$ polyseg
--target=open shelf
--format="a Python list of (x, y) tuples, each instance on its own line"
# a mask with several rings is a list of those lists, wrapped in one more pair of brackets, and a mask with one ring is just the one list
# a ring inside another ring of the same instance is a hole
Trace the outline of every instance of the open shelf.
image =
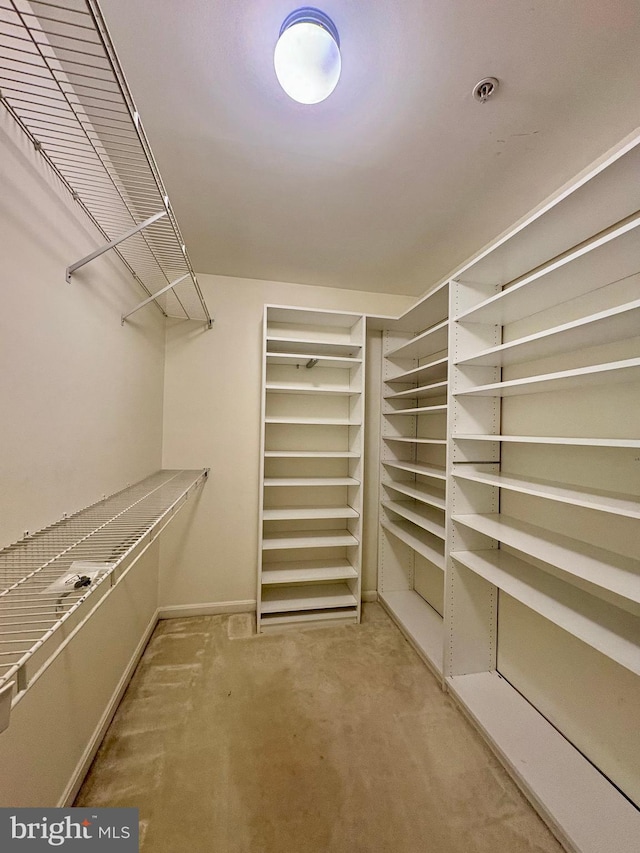
[(498, 396), (502, 397), (562, 390), (581, 389), (589, 386), (607, 383), (630, 382), (640, 379), (640, 358), (632, 358), (619, 361), (517, 379), (480, 386), (456, 393), (455, 396)]
[(263, 550), (277, 550), (334, 547), (343, 546), (353, 546), (358, 544), (358, 540), (346, 529), (333, 530), (289, 531), (281, 531), (270, 533), (265, 533), (263, 537)]
[(406, 383), (410, 382), (425, 383), (429, 378), (434, 379), (439, 379), (446, 376), (448, 359), (443, 357), (438, 359), (386, 377), (384, 382), (391, 383), (401, 382)]
[(271, 416), (264, 419), (265, 424), (281, 424), (319, 426), (361, 426), (361, 421), (348, 418), (317, 417), (291, 416)]
[(446, 470), (442, 467), (430, 464), (397, 460), (382, 460), (382, 465), (387, 467), (420, 475), (429, 477), (435, 479), (446, 481)]
[(394, 442), (421, 445), (446, 445), (446, 439), (440, 439), (416, 437), (390, 436), (384, 435), (382, 440), (389, 442)]
[(361, 350), (361, 345), (344, 341), (330, 341), (310, 338), (292, 338), (284, 336), (274, 336), (268, 335), (266, 339), (270, 354), (290, 354), (294, 355), (302, 349), (305, 353), (305, 357), (310, 358), (325, 356), (355, 358)]
[(356, 569), (345, 559), (335, 559), (331, 560), (298, 560), (287, 562), (263, 563), (262, 582), (263, 586), (270, 585), (305, 583), (312, 583), (353, 579), (357, 579), (358, 574)]
[(292, 507), (265, 508), (263, 511), (263, 521), (288, 520), (325, 519), (352, 518), (356, 518), (359, 514), (356, 510), (349, 506), (330, 507), (322, 506), (315, 506), (303, 507), (298, 506)]
[(379, 600), (392, 618), (409, 640), (418, 653), (439, 675), (442, 671), (443, 639), (443, 619), (415, 590), (401, 590), (399, 591), (388, 591), (380, 595)]
[(640, 643), (640, 620), (635, 616), (616, 607), (597, 600), (591, 595), (568, 584), (501, 550), (451, 552), (452, 558), (520, 602), (576, 637), (636, 674), (640, 674), (640, 655), (637, 650)]
[(390, 394), (385, 394), (383, 399), (387, 400), (411, 398), (421, 399), (436, 396), (445, 396), (448, 388), (448, 381), (442, 381), (423, 386), (416, 387)]
[(275, 392), (281, 394), (322, 395), (353, 396), (361, 393), (361, 389), (349, 387), (334, 387), (326, 385), (319, 385), (315, 386), (310, 384), (290, 385), (283, 384), (267, 383), (265, 387), (267, 392)]
[(421, 530), (408, 521), (394, 521), (382, 518), (381, 526), (426, 559), (444, 571), (445, 561), (441, 540), (425, 531)]
[(360, 454), (355, 451), (337, 451), (299, 450), (266, 450), (264, 453), (265, 458), (313, 459), (353, 459), (358, 458)]
[(392, 349), (385, 354), (388, 359), (401, 358), (421, 359), (433, 353), (439, 352), (447, 348), (448, 336), (448, 320), (446, 319), (419, 334), (409, 341)]
[(406, 409), (390, 410), (383, 412), (385, 417), (397, 415), (410, 415), (414, 416), (418, 415), (439, 414), (446, 413), (448, 407), (445, 403), (441, 405), (425, 406)]
[(449, 690), (482, 733), (516, 780), (568, 849), (589, 853), (635, 853), (640, 827), (640, 815), (633, 806), (576, 748), (496, 671), (447, 677), (446, 682)]
[(345, 583), (329, 583), (325, 584), (311, 584), (307, 586), (279, 587), (268, 587), (263, 590), (262, 597), (262, 613), (278, 613), (296, 611), (304, 611), (331, 608), (355, 607), (358, 602)]
[(264, 487), (314, 487), (337, 486), (356, 486), (361, 485), (359, 481), (352, 477), (345, 476), (343, 477), (270, 477), (264, 479)]
[(420, 333), (420, 331), (447, 317), (449, 300), (449, 281), (445, 280), (428, 289), (406, 312), (399, 317), (383, 317), (379, 320), (373, 316), (372, 328), (379, 328), (392, 332), (402, 331), (415, 335)]
[(616, 340), (621, 340), (640, 334), (640, 300), (634, 300), (571, 322), (565, 323), (543, 331), (497, 346), (484, 349), (473, 355), (457, 360), (457, 364), (481, 366), (506, 366), (588, 347), (592, 347)]
[(595, 438), (584, 437), (504, 435), (470, 434), (461, 434), (457, 433), (452, 436), (455, 441), (475, 441), (508, 442), (531, 444), (544, 444), (578, 446), (632, 448), (640, 448), (640, 439), (632, 438)]
[(503, 290), (461, 313), (455, 318), (458, 322), (469, 323), (507, 324), (524, 318), (590, 291), (602, 283), (600, 269), (614, 269), (608, 281), (617, 280), (637, 272), (640, 267), (640, 238), (637, 230), (640, 225), (640, 213), (635, 213), (519, 278)]
[(393, 490), (440, 510), (444, 511), (446, 502), (444, 489), (435, 489), (423, 483), (412, 481), (386, 481), (381, 484), (386, 488)]
[(267, 631), (273, 628), (280, 629), (305, 625), (321, 625), (329, 622), (335, 624), (358, 622), (358, 611), (356, 606), (339, 609), (331, 609), (325, 608), (321, 610), (317, 609), (280, 613), (264, 613), (261, 618), (261, 631)]
[(361, 357), (346, 357), (319, 355), (311, 353), (287, 353), (267, 352), (266, 355), (267, 364), (282, 365), (293, 365), (298, 364), (304, 367), (311, 359), (316, 359), (319, 367), (343, 368), (347, 368), (356, 366), (362, 363)]
[(556, 483), (551, 481), (505, 473), (480, 472), (457, 469), (453, 473), (453, 477), (460, 480), (467, 480), (501, 488), (508, 490), (617, 515), (640, 519), (640, 497), (636, 496), (610, 492), (601, 492), (583, 487)]
[(438, 509), (427, 506), (421, 507), (419, 511), (413, 502), (409, 501), (395, 501), (383, 500), (381, 504), (385, 508), (431, 534), (443, 540), (445, 539), (445, 532), (444, 515)]
[(549, 567), (547, 571), (598, 597), (632, 613), (640, 614), (640, 562), (572, 538), (502, 514), (453, 515), (453, 520), (544, 563)]

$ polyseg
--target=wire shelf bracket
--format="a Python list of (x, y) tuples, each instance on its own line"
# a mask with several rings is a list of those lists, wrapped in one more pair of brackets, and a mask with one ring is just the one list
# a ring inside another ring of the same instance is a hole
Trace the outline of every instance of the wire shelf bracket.
[(169, 198), (97, 0), (0, 0), (0, 101), (105, 240), (105, 246), (66, 269), (67, 282), (75, 270), (112, 248), (145, 294), (166, 317), (202, 321), (210, 329), (213, 322), (199, 284)]
[(205, 483), (210, 469), (193, 470), (163, 470), (48, 527), (0, 550), (0, 733), (9, 726), (11, 710), (29, 688), (71, 641), (196, 490)]
[(167, 285), (159, 291), (145, 299), (138, 304), (132, 309), (125, 314), (122, 315), (121, 322), (124, 325), (125, 320), (130, 316), (148, 304), (156, 300), (160, 295), (173, 288), (187, 278), (189, 274), (186, 274)]
[[(161, 218), (167, 215), (167, 211), (163, 210), (150, 217), (140, 224), (134, 227), (122, 235), (112, 240), (68, 267), (66, 271), (66, 281), (70, 284), (72, 275), (75, 271), (82, 267), (86, 264), (99, 257), (107, 251), (115, 247), (121, 243), (137, 234)], [(180, 278), (180, 281), (189, 276), (188, 274)], [(165, 288), (156, 295), (162, 292), (169, 288)]]

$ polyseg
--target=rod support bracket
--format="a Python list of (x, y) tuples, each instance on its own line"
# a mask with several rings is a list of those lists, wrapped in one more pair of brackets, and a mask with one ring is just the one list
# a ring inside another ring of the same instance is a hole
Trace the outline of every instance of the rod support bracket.
[(67, 283), (70, 283), (72, 275), (76, 270), (128, 239), (167, 215), (167, 210), (162, 210), (131, 229), (124, 234), (100, 247), (83, 258), (67, 267), (65, 276)]

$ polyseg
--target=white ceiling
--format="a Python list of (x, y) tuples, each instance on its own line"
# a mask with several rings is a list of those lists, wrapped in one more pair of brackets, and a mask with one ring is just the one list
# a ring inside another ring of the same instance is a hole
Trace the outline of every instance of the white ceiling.
[[(278, 87), (271, 59), (283, 17), (301, 4), (288, 0), (102, 0), (101, 5), (195, 266), (199, 272), (418, 295), (640, 124), (640, 2), (633, 0), (329, 0), (321, 4), (340, 30), (343, 64), (342, 78), (330, 99), (314, 107), (296, 104)], [(496, 98), (482, 106), (470, 96), (474, 84), (489, 74), (501, 80)]]

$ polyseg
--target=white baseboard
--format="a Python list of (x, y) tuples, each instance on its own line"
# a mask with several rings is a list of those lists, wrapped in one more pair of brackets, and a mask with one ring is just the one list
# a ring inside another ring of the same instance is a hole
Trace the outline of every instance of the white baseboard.
[(133, 654), (104, 712), (98, 725), (73, 773), (64, 793), (58, 803), (58, 807), (66, 807), (71, 806), (78, 792), (118, 707), (126, 689), (141, 658), (157, 624), (159, 616), (156, 610)]
[(378, 602), (378, 592), (375, 590), (366, 590), (361, 593), (361, 598), (363, 602)]
[(238, 601), (212, 602), (199, 604), (178, 605), (162, 607), (158, 609), (158, 618), (163, 619), (223, 614), (249, 612), (255, 611), (256, 607), (256, 600), (240, 600)]

